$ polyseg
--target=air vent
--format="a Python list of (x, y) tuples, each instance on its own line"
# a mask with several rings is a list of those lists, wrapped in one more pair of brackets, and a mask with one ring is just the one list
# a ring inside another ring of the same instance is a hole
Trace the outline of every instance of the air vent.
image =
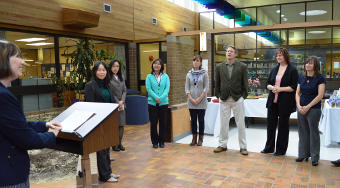
[(157, 18), (152, 18), (152, 23), (153, 25), (157, 25), (158, 21), (157, 22)]
[(111, 12), (111, 5), (109, 4), (105, 4), (104, 2), (104, 12), (112, 13)]

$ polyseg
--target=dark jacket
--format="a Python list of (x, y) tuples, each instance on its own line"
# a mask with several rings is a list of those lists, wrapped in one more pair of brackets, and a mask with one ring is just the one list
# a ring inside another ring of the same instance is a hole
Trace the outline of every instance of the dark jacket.
[[(95, 80), (92, 80), (87, 83), (86, 82), (85, 89), (85, 101), (88, 102), (101, 102), (105, 103), (105, 101), (104, 97), (101, 92), (99, 86)], [(108, 85), (108, 90), (110, 94), (110, 101), (113, 103), (118, 103), (115, 98), (114, 95), (113, 90), (114, 90), (110, 82)]]
[(243, 63), (235, 61), (234, 66), (232, 72), (231, 78), (229, 80), (229, 75), (227, 67), (226, 62), (221, 63), (216, 66), (215, 77), (215, 95), (223, 100), (227, 100), (227, 99), (230, 95), (236, 102), (241, 96), (242, 98), (246, 99), (248, 95), (248, 73), (247, 66)]
[[(297, 86), (298, 76), (298, 72), (295, 66), (288, 64), (288, 66), (282, 78), (281, 79), (280, 87), (286, 87), (288, 86), (295, 90), (293, 91), (295, 92), (280, 92), (278, 95), (278, 100), (277, 102), (279, 110), (279, 113), (291, 113), (296, 111), (296, 107), (295, 96)], [(266, 85), (275, 85), (276, 76), (279, 69), (279, 65), (278, 65), (272, 69), (268, 78)], [(270, 91), (269, 94), (266, 106), (268, 109), (273, 103), (273, 101), (275, 97), (274, 93)]]
[(27, 150), (32, 149), (36, 149), (55, 146), (55, 135), (51, 132), (46, 132), (46, 122), (27, 122), (23, 111), (16, 97), (0, 82), (0, 150), (1, 148), (0, 157), (0, 186), (17, 184), (25, 182), (29, 176), (30, 166), (29, 156), (28, 155)]

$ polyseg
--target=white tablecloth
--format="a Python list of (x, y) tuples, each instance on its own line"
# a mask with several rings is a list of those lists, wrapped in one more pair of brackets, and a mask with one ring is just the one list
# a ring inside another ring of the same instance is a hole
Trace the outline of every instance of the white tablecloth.
[(333, 108), (328, 104), (328, 100), (326, 100), (324, 104), (324, 106), (322, 110), (322, 115), (320, 119), (319, 126), (319, 130), (323, 133), (324, 137), (324, 142), (325, 146), (330, 146), (332, 142), (340, 142), (340, 128), (339, 124), (340, 120), (340, 109), (338, 106), (337, 108), (333, 107)]
[[(214, 134), (215, 137), (219, 136), (220, 128), (220, 108), (219, 103), (208, 102), (208, 104), (205, 115), (205, 133), (208, 134)], [(267, 118), (267, 111), (266, 104), (267, 98), (261, 98), (257, 99), (245, 99), (244, 102), (245, 115), (246, 117), (250, 117)], [(291, 114), (290, 118), (293, 119), (297, 119), (297, 113), (295, 112)], [(233, 113), (231, 113), (231, 117), (233, 117)]]

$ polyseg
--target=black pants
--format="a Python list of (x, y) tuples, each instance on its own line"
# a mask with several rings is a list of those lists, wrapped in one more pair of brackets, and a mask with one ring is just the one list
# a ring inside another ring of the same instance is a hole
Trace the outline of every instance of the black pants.
[(97, 164), (99, 176), (99, 180), (104, 182), (108, 180), (111, 176), (110, 176), (112, 172), (111, 166), (110, 155), (110, 149), (109, 148), (96, 152), (97, 156)]
[(191, 120), (191, 124), (192, 132), (193, 136), (194, 134), (197, 135), (197, 119), (199, 122), (199, 135), (204, 135), (204, 123), (205, 109), (189, 109)]
[[(168, 109), (168, 105), (157, 106), (149, 105), (148, 105), (150, 124), (150, 132), (152, 144), (164, 144), (165, 138), (165, 134), (167, 119)], [(158, 135), (157, 129), (157, 125), (159, 121), (159, 133)]]
[[(267, 140), (266, 145), (264, 150), (268, 152), (274, 152), (274, 151), (279, 154), (285, 154), (288, 147), (289, 135), (289, 123), (290, 113), (284, 112), (279, 112), (278, 106), (275, 102), (268, 108), (267, 119)], [(276, 151), (275, 148), (275, 144), (276, 130), (278, 124), (278, 134), (276, 142)]]

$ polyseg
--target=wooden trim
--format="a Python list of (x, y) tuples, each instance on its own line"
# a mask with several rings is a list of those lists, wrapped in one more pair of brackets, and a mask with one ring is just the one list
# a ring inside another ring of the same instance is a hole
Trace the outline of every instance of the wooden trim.
[(274, 30), (284, 29), (299, 28), (312, 27), (331, 26), (335, 26), (340, 25), (340, 20), (334, 20), (332, 21), (328, 21), (308, 22), (293, 23), (281, 24), (268, 25), (254, 26), (249, 26), (233, 28), (223, 28), (208, 30), (200, 30), (184, 32), (177, 32), (170, 34), (173, 36), (186, 36), (199, 35), (200, 32), (215, 33), (213, 34), (222, 33), (233, 33), (238, 32), (253, 31)]
[(120, 42), (124, 43), (133, 42), (132, 40), (126, 40), (122, 39), (105, 37), (101, 36), (85, 34), (81, 33), (74, 32), (66, 30), (60, 31), (61, 30), (56, 30), (40, 28), (28, 26), (24, 26), (11, 24), (3, 23), (0, 22), (0, 28), (7, 29), (5, 28), (17, 30), (23, 30), (21, 31), (17, 31), (20, 32), (31, 31), (36, 32), (50, 34), (52, 35), (55, 34), (70, 37), (84, 37), (94, 39), (110, 41), (115, 42)]
[(166, 41), (166, 37), (161, 37), (163, 38), (151, 39), (147, 39), (135, 40), (132, 42), (137, 43), (146, 43), (161, 42)]

